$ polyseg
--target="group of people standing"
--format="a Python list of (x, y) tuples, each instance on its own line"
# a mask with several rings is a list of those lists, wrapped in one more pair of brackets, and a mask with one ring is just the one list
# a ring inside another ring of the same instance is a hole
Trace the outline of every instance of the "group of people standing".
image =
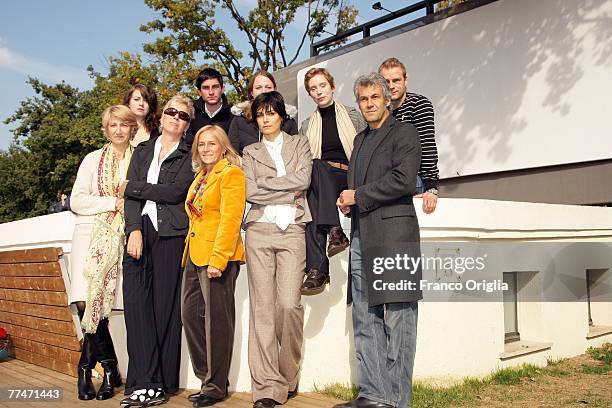
[[(159, 114), (156, 93), (147, 85), (133, 85), (120, 105), (109, 106), (102, 115), (102, 129), (109, 142), (83, 159), (72, 191), (71, 208), (78, 216), (73, 240), (70, 301), (76, 305), (85, 337), (78, 367), (78, 399), (109, 399), (122, 382), (107, 322), (115, 302), (117, 276), (123, 275), (122, 291), (129, 360), (123, 407), (150, 406), (164, 403), (179, 390), (181, 332), (184, 328), (193, 370), (202, 383), (200, 391), (187, 397), (195, 407), (210, 406), (227, 398), (235, 325), (234, 291), (241, 264), (247, 263), (250, 308), (248, 350), (254, 408), (272, 408), (297, 395), (302, 354), (304, 312), (300, 296), (321, 293), (329, 281), (329, 258), (350, 247), (349, 297), (352, 301), (360, 396), (342, 407), (408, 407), (415, 347), (418, 293), (393, 294), (373, 293), (371, 273), (364, 268), (364, 242), (407, 242), (418, 251), (419, 232), (412, 197), (421, 194), (425, 214), (434, 211), (437, 198), (437, 156), (431, 103), (423, 96), (406, 92), (407, 74), (401, 62), (391, 57), (374, 73), (360, 77), (353, 87), (359, 110), (334, 100), (335, 82), (329, 70), (315, 67), (306, 73), (303, 86), (318, 107), (297, 129), (296, 108), (285, 103), (270, 72), (256, 71), (248, 85), (248, 101), (230, 107), (225, 97), (222, 74), (210, 67), (201, 71), (195, 83), (200, 97), (194, 102), (181, 94), (170, 98)], [(94, 390), (90, 371), (99, 361), (105, 371), (99, 391)], [(339, 211), (352, 218), (350, 240), (341, 227)], [(243, 244), (240, 228), (246, 231)]]

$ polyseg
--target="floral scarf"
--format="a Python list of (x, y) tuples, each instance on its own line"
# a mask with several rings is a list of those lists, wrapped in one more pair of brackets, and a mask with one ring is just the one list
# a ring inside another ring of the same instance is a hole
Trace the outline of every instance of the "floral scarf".
[[(116, 290), (117, 276), (122, 273), (122, 261), (125, 242), (125, 218), (119, 212), (114, 210), (97, 214), (94, 219), (94, 223), (84, 271), (88, 284), (88, 289), (85, 313), (81, 324), (86, 333), (95, 333), (100, 321), (110, 315), (114, 302)], [(126, 174), (119, 175), (119, 160), (115, 154), (109, 142), (102, 149), (102, 153), (97, 172), (97, 179), (98, 193), (100, 197), (117, 197), (120, 181), (125, 179)], [(122, 172), (126, 173), (133, 151), (133, 146), (128, 146), (124, 158), (125, 165)]]
[(196, 176), (196, 183), (193, 189), (193, 195), (190, 194), (187, 199), (186, 203), (190, 211), (193, 216), (198, 218), (202, 216), (202, 212), (203, 202), (202, 198), (206, 185), (206, 171), (202, 169)]

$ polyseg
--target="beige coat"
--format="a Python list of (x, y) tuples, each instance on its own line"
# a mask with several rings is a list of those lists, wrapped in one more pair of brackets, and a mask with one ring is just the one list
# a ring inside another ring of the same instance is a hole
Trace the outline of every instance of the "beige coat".
[(87, 297), (87, 281), (84, 275), (85, 262), (88, 253), (95, 215), (99, 213), (115, 210), (116, 197), (101, 197), (98, 192), (98, 168), (102, 154), (101, 148), (86, 155), (79, 167), (71, 195), (71, 210), (77, 214), (73, 236), (73, 241), (70, 259), (70, 283), (69, 302), (86, 301)]
[[(295, 218), (296, 224), (304, 224), (312, 220), (309, 208), (305, 196), (310, 183), (312, 167), (312, 156), (307, 138), (300, 135), (289, 135), (283, 132), (283, 145), (281, 153), (286, 169), (286, 176), (277, 177), (277, 171), (274, 162), (267, 149), (262, 142), (254, 143), (244, 148), (243, 155), (243, 167), (246, 177), (246, 200), (252, 204), (243, 222), (243, 228), (247, 229), (250, 223), (256, 221), (264, 215), (264, 209), (266, 205), (284, 204), (295, 204), (297, 208)], [(296, 199), (295, 195), (296, 191), (303, 192)]]

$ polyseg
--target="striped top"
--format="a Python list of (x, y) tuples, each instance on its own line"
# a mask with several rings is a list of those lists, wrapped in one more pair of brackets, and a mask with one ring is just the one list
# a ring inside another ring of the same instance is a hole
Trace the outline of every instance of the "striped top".
[(418, 173), (423, 182), (425, 191), (431, 188), (437, 188), (439, 176), (438, 165), (438, 156), (435, 138), (434, 112), (432, 103), (424, 96), (414, 93), (407, 92), (404, 102), (396, 109), (392, 111), (393, 116), (400, 121), (412, 124), (418, 131), (420, 138), (422, 153), (420, 167)]

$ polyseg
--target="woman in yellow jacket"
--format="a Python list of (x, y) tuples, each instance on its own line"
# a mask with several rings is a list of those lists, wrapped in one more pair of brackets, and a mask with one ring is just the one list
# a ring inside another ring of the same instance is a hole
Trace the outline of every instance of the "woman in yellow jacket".
[(234, 289), (240, 266), (245, 260), (243, 245), (240, 234), (240, 229), (245, 206), (246, 185), (245, 176), (239, 165), (240, 161), (223, 128), (209, 124), (196, 133), (192, 147), (193, 169), (197, 173), (187, 196), (186, 209), (190, 222), (183, 259), (185, 268), (182, 285), (182, 318), (194, 373), (202, 381), (201, 392), (188, 396), (195, 406), (209, 406), (226, 398), (228, 390), (228, 377), (232, 354), (235, 322)]

